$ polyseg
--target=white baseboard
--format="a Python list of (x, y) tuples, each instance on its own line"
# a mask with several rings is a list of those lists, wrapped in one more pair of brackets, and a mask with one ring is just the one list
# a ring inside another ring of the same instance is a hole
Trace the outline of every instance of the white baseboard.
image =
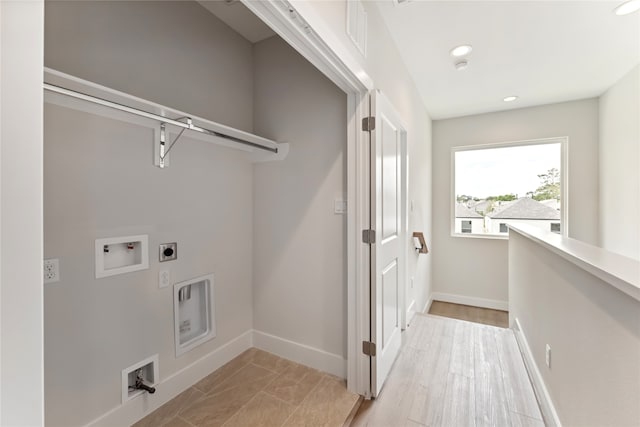
[(272, 335), (259, 331), (253, 330), (253, 346), (279, 356), (316, 369), (325, 372), (332, 374), (341, 378), (346, 378), (347, 366), (347, 360), (340, 355), (332, 354), (316, 348), (298, 343)]
[(425, 314), (428, 313), (433, 302), (433, 294), (431, 294), (426, 302), (424, 307), (421, 313)]
[(432, 293), (430, 301), (439, 301), (457, 304), (460, 304), (478, 307), (508, 311), (508, 301), (503, 301), (474, 297), (445, 293), (435, 292)]
[(519, 348), (524, 360), (526, 368), (532, 381), (535, 393), (541, 408), (545, 424), (550, 427), (561, 427), (561, 423), (552, 401), (532, 353), (527, 341), (526, 336), (522, 328), (518, 319), (516, 317), (514, 331)]
[(86, 426), (97, 427), (130, 426), (152, 412), (179, 394), (231, 360), (246, 350), (252, 347), (253, 331), (249, 330), (177, 372), (161, 380), (156, 386), (156, 392), (152, 395), (145, 393), (118, 406), (91, 422)]

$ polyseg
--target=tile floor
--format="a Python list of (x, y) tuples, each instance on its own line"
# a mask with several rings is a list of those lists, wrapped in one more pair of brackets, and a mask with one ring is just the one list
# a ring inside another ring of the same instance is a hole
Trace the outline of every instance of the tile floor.
[(403, 346), (379, 396), (374, 400), (364, 401), (357, 412), (351, 425), (355, 427), (424, 426), (459, 427), (544, 427), (544, 421), (539, 408), (512, 330), (438, 316), (418, 314), (404, 333)]
[(359, 400), (359, 396), (348, 392), (344, 380), (295, 363), (258, 349), (253, 348), (243, 353), (137, 423), (133, 427), (160, 427), (259, 426), (331, 426), (342, 427)]

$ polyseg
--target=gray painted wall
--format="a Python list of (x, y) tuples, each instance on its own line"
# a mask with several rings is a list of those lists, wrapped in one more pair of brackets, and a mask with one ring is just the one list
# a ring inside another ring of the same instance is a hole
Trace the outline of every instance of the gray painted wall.
[(636, 259), (640, 259), (640, 89), (640, 65), (634, 68), (600, 98), (600, 144), (599, 148), (600, 188), (600, 244), (606, 249)]
[(454, 237), (450, 236), (451, 178), (451, 147), (565, 136), (569, 138), (568, 158), (569, 188), (568, 200), (569, 210), (569, 236), (593, 244), (597, 243), (598, 229), (598, 99), (585, 100), (435, 121), (433, 127), (433, 149), (434, 283), (434, 291), (438, 292), (507, 302), (508, 298), (507, 253), (507, 240)]
[[(45, 285), (44, 317), (45, 331), (45, 412), (47, 426), (68, 426), (85, 424), (120, 404), (121, 370), (154, 354), (159, 354), (160, 378), (166, 378), (252, 327), (252, 176), (251, 165), (241, 152), (186, 138), (175, 147), (170, 168), (161, 170), (151, 164), (153, 133), (150, 129), (46, 104), (45, 112), (45, 222), (45, 258), (60, 258), (61, 282)], [(175, 357), (173, 318), (173, 287), (158, 289), (158, 271), (169, 268), (172, 283), (214, 272), (217, 338), (179, 357)], [(94, 276), (94, 242), (95, 238), (124, 236), (133, 234), (149, 234), (150, 269), (99, 279)], [(160, 265), (157, 258), (159, 243), (178, 241), (178, 260)]]
[(282, 40), (275, 37), (256, 44), (254, 48), (255, 81), (254, 126), (256, 132), (267, 137), (290, 144), (290, 153), (283, 162), (256, 164), (254, 169), (254, 303), (255, 328), (260, 331), (303, 344), (346, 358), (347, 271), (346, 266), (346, 215), (334, 215), (334, 199), (346, 199), (346, 176), (347, 124), (346, 95)]
[[(45, 332), (45, 413), (47, 426), (68, 426), (85, 424), (120, 404), (121, 370), (158, 352), (161, 380), (253, 327), (252, 292), (253, 193), (252, 166), (243, 152), (189, 139), (187, 133), (171, 152), (171, 166), (163, 171), (152, 165), (153, 130), (46, 104), (45, 113), (45, 240), (44, 257), (60, 259), (61, 281), (45, 286), (44, 316)], [(199, 5), (189, 2), (46, 2), (46, 65), (108, 86), (246, 130), (253, 128), (253, 89), (252, 46)], [(170, 268), (172, 284), (213, 271), (215, 283), (217, 338), (178, 358), (174, 357), (172, 288), (158, 289), (158, 271)], [(94, 242), (95, 238), (149, 233), (150, 269), (96, 280), (94, 274)], [(157, 258), (158, 243), (178, 241), (179, 260), (160, 265)]]
[(184, 1), (60, 1), (46, 1), (45, 19), (45, 66), (177, 109), (246, 131), (252, 131), (252, 44), (246, 40), (196, 2)]

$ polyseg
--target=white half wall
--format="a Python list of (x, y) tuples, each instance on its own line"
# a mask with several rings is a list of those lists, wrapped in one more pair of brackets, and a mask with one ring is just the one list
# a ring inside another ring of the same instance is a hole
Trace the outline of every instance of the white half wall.
[[(519, 328), (519, 340), (528, 362), (534, 361), (535, 367), (527, 366), (542, 400), (548, 426), (553, 424), (554, 413), (563, 426), (636, 426), (640, 418), (640, 313), (640, 263), (595, 247), (551, 234), (546, 237), (540, 232), (530, 229), (543, 240), (533, 238), (516, 230), (510, 230), (509, 249), (509, 296), (510, 326)], [(545, 345), (551, 346), (550, 366), (545, 365)], [(633, 294), (627, 294), (616, 287), (626, 283)], [(609, 269), (596, 270), (607, 264)]]
[(606, 249), (636, 259), (640, 259), (640, 81), (640, 66), (639, 64), (600, 97), (599, 185), (600, 201), (600, 245)]
[(40, 426), (44, 424), (43, 368), (42, 217), (42, 122), (43, 94), (42, 89), (44, 1), (0, 1), (0, 341), (0, 426)]
[(597, 243), (598, 213), (598, 99), (590, 99), (563, 103), (435, 121), (433, 127), (433, 144), (434, 268), (434, 292), (506, 302), (508, 298), (507, 251), (508, 241), (495, 239), (452, 237), (450, 233), (451, 199), (451, 147), (568, 136), (568, 174), (569, 236), (593, 244)]

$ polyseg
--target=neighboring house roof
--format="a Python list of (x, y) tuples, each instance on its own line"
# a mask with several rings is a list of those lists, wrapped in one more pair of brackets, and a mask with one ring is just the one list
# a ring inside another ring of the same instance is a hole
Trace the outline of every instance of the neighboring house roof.
[(550, 199), (546, 200), (543, 200), (539, 202), (551, 208), (558, 210), (560, 209), (560, 204), (559, 200), (555, 199)]
[(465, 205), (458, 203), (456, 203), (455, 212), (455, 217), (458, 218), (482, 218), (482, 216), (466, 207)]
[(496, 219), (519, 219), (542, 220), (560, 220), (560, 212), (537, 201), (530, 198), (521, 198), (500, 210), (489, 214), (488, 217)]
[(472, 206), (471, 207), (474, 211), (479, 212), (487, 213), (487, 211), (491, 206), (493, 202), (484, 200), (478, 202)]

